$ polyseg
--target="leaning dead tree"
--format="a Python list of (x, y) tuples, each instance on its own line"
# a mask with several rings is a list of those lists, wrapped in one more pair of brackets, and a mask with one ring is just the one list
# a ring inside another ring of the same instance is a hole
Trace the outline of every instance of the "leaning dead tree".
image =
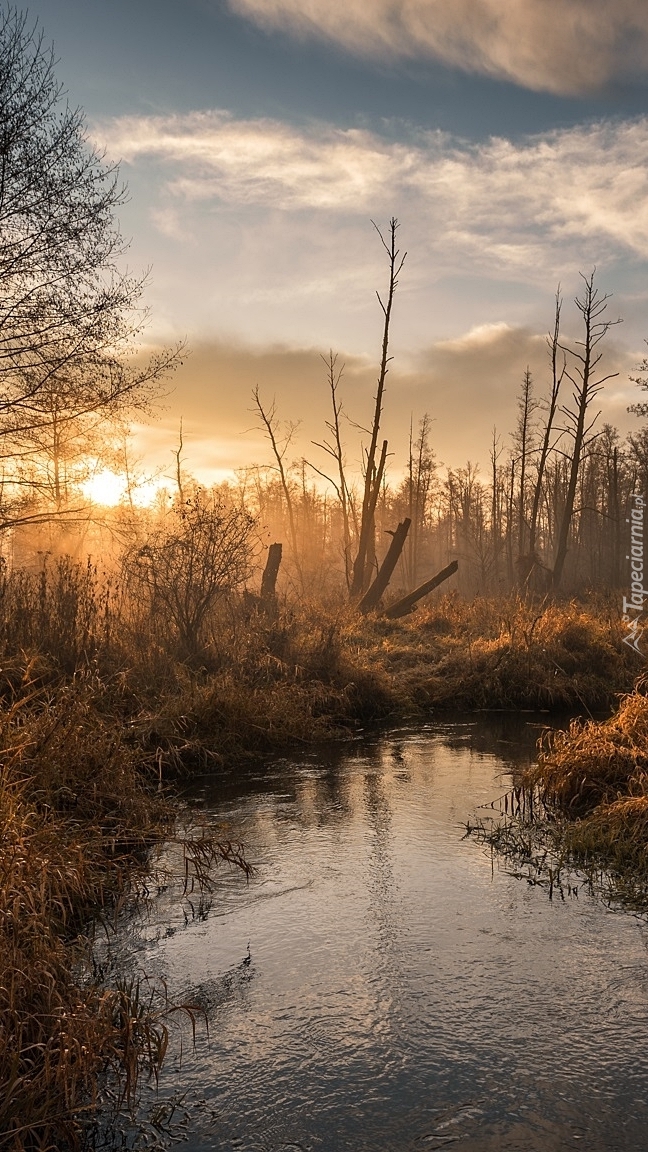
[(407, 516), (404, 521), (399, 524), (396, 530), (392, 534), (392, 541), (375, 578), (359, 604), (359, 608), (362, 613), (367, 613), (378, 606), (382, 596), (388, 586), (403, 549), (411, 524), (411, 519)]
[(387, 452), (387, 441), (383, 441), (379, 457), (378, 448), (385, 384), (390, 360), (389, 349), (389, 340), (393, 303), (399, 275), (408, 253), (401, 254), (396, 245), (396, 236), (399, 224), (396, 218), (391, 218), (387, 240), (374, 222), (377, 233), (388, 257), (389, 267), (389, 282), (386, 301), (377, 293), (384, 319), (381, 357), (370, 442), (366, 455), (364, 485), (357, 554), (353, 566), (350, 594), (353, 599), (360, 597), (367, 588), (370, 582), (374, 558), (375, 514), (383, 478)]
[(388, 608), (384, 614), (390, 619), (397, 619), (411, 613), (421, 599), (428, 595), (454, 574), (458, 569), (458, 562), (454, 560), (437, 574)]

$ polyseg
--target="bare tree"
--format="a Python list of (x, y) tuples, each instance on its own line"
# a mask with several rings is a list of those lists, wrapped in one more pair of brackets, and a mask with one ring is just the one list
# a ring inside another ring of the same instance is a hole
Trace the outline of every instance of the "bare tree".
[(256, 411), (269, 439), (275, 462), (274, 468), (278, 474), (286, 506), (294, 564), (303, 589), (303, 574), (300, 557), (296, 518), (292, 495), (284, 462), (287, 451), (298, 428), (298, 423), (287, 422), (283, 438), (276, 415), (276, 404), (274, 399), (270, 407), (264, 407), (260, 395), (258, 384), (252, 392)]
[(178, 448), (174, 451), (175, 463), (175, 476), (178, 495), (178, 499), (182, 505), (184, 502), (183, 468), (182, 454), (184, 445), (183, 434), (183, 419), (181, 416), (179, 426)]
[(338, 394), (339, 385), (344, 371), (344, 363), (337, 369), (337, 356), (330, 350), (328, 357), (322, 357), (327, 369), (327, 378), (331, 397), (332, 413), (332, 420), (324, 423), (333, 441), (313, 442), (314, 446), (319, 447), (336, 462), (337, 479), (333, 479), (312, 464), (308, 465), (331, 484), (338, 499), (342, 516), (344, 565), (347, 588), (350, 588), (352, 567), (351, 554), (352, 541), (351, 522), (353, 520), (356, 538), (358, 531), (353, 496), (346, 479), (346, 469), (341, 432), (342, 404)]
[(149, 535), (146, 543), (127, 552), (124, 561), (125, 571), (129, 579), (146, 593), (149, 611), (173, 627), (182, 654), (193, 659), (199, 652), (208, 615), (217, 598), (225, 592), (237, 588), (250, 574), (254, 519), (241, 508), (227, 506), (211, 495), (199, 492), (193, 498), (169, 512), (167, 524)]
[(527, 508), (527, 471), (532, 448), (532, 422), (536, 404), (533, 394), (533, 379), (528, 365), (524, 374), (518, 402), (518, 416), (517, 425), (514, 435), (514, 443), (517, 455), (518, 494), (517, 507), (517, 541), (518, 563), (524, 554), (527, 524), (526, 514)]
[(26, 479), (25, 461), (29, 461), (32, 474), (48, 472), (42, 460), (50, 457), (55, 510), (62, 511), (61, 462), (72, 444), (105, 418), (139, 404), (177, 362), (180, 349), (158, 355), (144, 367), (124, 359), (143, 323), (145, 313), (137, 310), (144, 281), (121, 270), (125, 247), (114, 214), (126, 196), (117, 169), (88, 143), (82, 110), (70, 108), (55, 75), (53, 52), (36, 26), (11, 6), (0, 15), (0, 386), (0, 454), (14, 482), (4, 487), (0, 526), (52, 514), (52, 508), (32, 512), (12, 498)]
[(528, 579), (535, 565), (539, 563), (537, 552), (538, 521), (545, 474), (549, 455), (552, 448), (552, 438), (554, 434), (554, 426), (561, 386), (566, 372), (566, 356), (560, 345), (560, 326), (562, 299), (558, 285), (555, 300), (554, 328), (547, 338), (552, 368), (552, 382), (543, 434), (537, 464), (529, 527), (528, 561), (525, 579)]
[(380, 456), (377, 463), (378, 442), (381, 422), (385, 384), (390, 360), (389, 349), (390, 326), (394, 299), (399, 275), (408, 253), (401, 254), (396, 245), (396, 236), (399, 225), (396, 218), (391, 218), (389, 226), (389, 232), (387, 241), (378, 227), (374, 225), (388, 258), (389, 268), (389, 280), (386, 301), (377, 293), (384, 319), (381, 357), (369, 447), (366, 454), (364, 484), (357, 555), (354, 562), (350, 593), (353, 598), (359, 596), (366, 590), (371, 574), (373, 559), (372, 544), (375, 532), (375, 513), (383, 477), (387, 453), (387, 441), (383, 441)]
[(22, 521), (34, 504), (39, 520), (45, 514), (61, 518), (82, 514), (83, 504), (79, 487), (97, 466), (116, 467), (126, 431), (125, 420), (135, 412), (148, 412), (160, 380), (176, 366), (178, 359), (176, 349), (153, 356), (143, 368), (129, 367), (122, 363), (96, 365), (91, 374), (87, 365), (69, 364), (50, 374), (37, 391), (0, 415), (0, 456), (11, 479), (11, 492), (7, 491), (0, 503), (1, 524), (6, 527), (17, 515)]
[(562, 407), (568, 422), (567, 431), (572, 440), (572, 447), (569, 459), (569, 475), (565, 499), (559, 524), (552, 576), (553, 587), (558, 588), (562, 578), (574, 512), (580, 466), (587, 439), (597, 418), (598, 412), (590, 419), (590, 405), (599, 394), (606, 381), (618, 375), (618, 372), (600, 376), (596, 372), (604, 354), (598, 349), (611, 327), (621, 321), (604, 320), (609, 294), (601, 295), (594, 282), (595, 270), (587, 276), (582, 276), (584, 287), (582, 295), (574, 300), (581, 315), (584, 327), (584, 338), (571, 348), (561, 346), (572, 362), (572, 370), (564, 370), (573, 386), (572, 407)]
[(492, 439), (490, 451), (491, 475), (491, 510), (490, 514), (491, 522), (492, 554), (492, 560), (493, 578), (496, 586), (499, 580), (500, 558), (502, 539), (501, 490), (499, 460), (502, 453), (501, 442), (494, 425), (492, 433)]
[(36, 27), (29, 26), (27, 17), (8, 7), (0, 18), (0, 332), (0, 379), (4, 383), (0, 412), (34, 394), (56, 369), (119, 350), (130, 342), (133, 333), (132, 308), (139, 298), (142, 282), (122, 273), (118, 266), (125, 247), (113, 214), (125, 197), (116, 166), (106, 164), (101, 155), (88, 145), (82, 111), (70, 108), (55, 77), (53, 53)]
[[(639, 366), (638, 371), (644, 375), (631, 376), (630, 378), (643, 392), (648, 391), (648, 375), (645, 375), (648, 371), (648, 358), (644, 358)], [(627, 411), (643, 418), (648, 417), (648, 402), (641, 401), (628, 406)]]
[(424, 413), (419, 425), (419, 433), (414, 441), (412, 420), (410, 427), (408, 470), (406, 483), (408, 516), (412, 525), (407, 544), (407, 579), (409, 587), (414, 587), (417, 583), (421, 559), (421, 546), (430, 497), (435, 483), (436, 460), (429, 443), (431, 421), (428, 413)]

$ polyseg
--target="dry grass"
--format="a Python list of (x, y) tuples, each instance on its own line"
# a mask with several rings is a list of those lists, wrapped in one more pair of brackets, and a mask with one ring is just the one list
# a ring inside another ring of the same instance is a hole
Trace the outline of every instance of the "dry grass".
[[(464, 602), (451, 595), (407, 620), (359, 619), (346, 605), (305, 604), (266, 615), (253, 600), (226, 595), (214, 606), (192, 658), (179, 659), (175, 634), (159, 613), (152, 614), (92, 570), (60, 560), (40, 575), (17, 573), (0, 578), (0, 819), (4, 834), (0, 876), (0, 1149), (79, 1148), (86, 1116), (92, 1112), (99, 1077), (112, 1067), (126, 1105), (134, 1099), (142, 1074), (155, 1074), (165, 1053), (167, 1004), (163, 993), (136, 983), (102, 988), (81, 978), (88, 955), (87, 927), (98, 914), (107, 915), (128, 899), (146, 869), (151, 847), (170, 831), (174, 808), (157, 789), (179, 771), (198, 766), (233, 767), (252, 757), (346, 734), (357, 727), (446, 707), (597, 707), (631, 683), (633, 654), (622, 646), (619, 619), (603, 604), (532, 605), (518, 600)], [(591, 770), (576, 767), (587, 754), (587, 738), (575, 728), (562, 749), (557, 743), (549, 754), (573, 761), (569, 782), (550, 785), (566, 804), (599, 803), (597, 819), (638, 829), (642, 779), (638, 756), (647, 727), (645, 697), (635, 696), (623, 705), (621, 727), (605, 729), (605, 754), (590, 752)], [(188, 870), (203, 882), (218, 857), (244, 863), (230, 845), (187, 845)], [(633, 783), (623, 796), (636, 806), (614, 813), (618, 787), (627, 776)]]
[(624, 645), (618, 607), (598, 597), (585, 602), (532, 602), (514, 596), (505, 599), (479, 598), (469, 602), (451, 594), (441, 598), (436, 605), (403, 622), (371, 621), (357, 640), (390, 678), (394, 691), (425, 707), (469, 709), (538, 709), (554, 711), (602, 710), (611, 706), (616, 694), (631, 687), (637, 671), (637, 657)]
[(528, 782), (539, 786), (545, 803), (580, 818), (587, 817), (600, 808), (648, 795), (648, 700), (645, 694), (646, 684), (644, 679), (638, 683), (634, 691), (622, 698), (614, 715), (605, 721), (573, 720), (566, 731), (556, 731), (547, 735), (536, 767), (527, 774)]
[[(133, 1106), (141, 1075), (156, 1075), (166, 1052), (168, 1014), (179, 1006), (168, 1005), (163, 989), (137, 979), (105, 987), (83, 978), (90, 958), (89, 927), (99, 912), (109, 919), (130, 896), (146, 869), (149, 848), (172, 830), (172, 807), (155, 792), (152, 766), (124, 738), (122, 729), (95, 710), (97, 684), (90, 676), (46, 694), (26, 683), (24, 693), (0, 714), (0, 824), (2, 831), (0, 874), (0, 1149), (81, 1148), (85, 1118), (92, 1114), (99, 1080), (110, 1068), (118, 1085), (118, 1106)], [(219, 856), (243, 863), (233, 848), (206, 841), (186, 845), (187, 873), (200, 879)]]
[(581, 860), (597, 863), (612, 871), (612, 890), (617, 894), (632, 898), (633, 903), (639, 903), (645, 908), (648, 891), (648, 795), (626, 797), (613, 802), (602, 804), (587, 818), (566, 829), (565, 842), (572, 854)]
[(523, 708), (562, 711), (604, 710), (612, 705), (615, 695), (631, 688), (637, 669), (637, 656), (624, 644), (618, 606), (599, 597), (581, 602), (532, 602), (517, 597), (464, 600), (451, 593), (405, 620), (391, 621), (378, 617), (361, 618), (345, 604), (303, 603), (268, 616), (243, 597), (225, 595), (214, 605), (202, 633), (199, 649), (191, 658), (179, 659), (174, 632), (160, 612), (150, 613), (116, 585), (101, 579), (94, 570), (59, 561), (44, 576), (12, 575), (0, 583), (0, 694), (8, 699), (22, 676), (27, 652), (31, 678), (42, 684), (60, 683), (81, 670), (98, 675), (102, 710), (127, 721), (177, 747), (214, 735), (213, 750), (225, 755), (279, 748), (298, 736), (318, 740), (348, 726), (440, 708)]
[(131, 1099), (143, 1058), (154, 1066), (163, 1053), (164, 1031), (152, 1018), (145, 1020), (133, 988), (102, 989), (80, 984), (78, 974), (87, 946), (83, 931), (89, 914), (116, 901), (132, 882), (136, 852), (147, 847), (164, 814), (147, 797), (126, 750), (92, 710), (86, 694), (77, 689), (42, 699), (21, 698), (0, 717), (3, 754), (0, 772), (0, 819), (3, 831), (3, 849), (0, 867), (0, 1021), (0, 1148), (75, 1147), (79, 1137), (78, 1115), (92, 1103), (97, 1076), (107, 1063), (122, 1068), (125, 1096)]
[(648, 680), (639, 681), (634, 691), (622, 698), (614, 715), (605, 721), (573, 720), (566, 731), (554, 731), (545, 735), (537, 764), (525, 774), (524, 787), (536, 791), (555, 826), (556, 838), (563, 855), (576, 860), (590, 871), (603, 870), (603, 884), (608, 894), (645, 907), (648, 899)]

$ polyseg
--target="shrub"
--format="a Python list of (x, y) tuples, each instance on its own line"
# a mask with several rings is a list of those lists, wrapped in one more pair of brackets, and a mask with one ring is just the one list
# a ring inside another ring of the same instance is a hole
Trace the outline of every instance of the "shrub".
[(167, 524), (151, 533), (145, 543), (129, 551), (123, 561), (134, 589), (145, 596), (148, 610), (160, 619), (175, 635), (180, 656), (194, 658), (200, 650), (205, 622), (216, 600), (225, 593), (241, 586), (250, 574), (252, 557), (252, 534), (256, 521), (244, 509), (224, 505), (213, 495), (200, 493), (171, 510)]

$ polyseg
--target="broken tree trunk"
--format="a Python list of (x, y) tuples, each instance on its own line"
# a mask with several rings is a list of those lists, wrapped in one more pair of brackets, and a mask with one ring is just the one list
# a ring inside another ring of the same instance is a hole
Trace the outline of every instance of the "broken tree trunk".
[(382, 445), (381, 455), (374, 479), (373, 487), (363, 505), (358, 553), (353, 565), (350, 595), (353, 597), (360, 594), (368, 585), (371, 572), (371, 556), (373, 552), (373, 541), (375, 530), (375, 514), (385, 467), (388, 443), (385, 439)]
[(429, 580), (388, 608), (385, 614), (389, 619), (396, 619), (411, 613), (419, 601), (431, 592), (458, 570), (458, 562), (454, 560)]
[(359, 611), (364, 614), (375, 608), (378, 604), (389, 583), (404, 546), (411, 523), (411, 518), (405, 518), (392, 534), (392, 541), (374, 580), (359, 604)]
[(282, 557), (282, 543), (274, 543), (269, 546), (267, 561), (262, 577), (260, 598), (262, 602), (269, 604), (275, 601), (276, 594), (276, 583), (279, 569)]

